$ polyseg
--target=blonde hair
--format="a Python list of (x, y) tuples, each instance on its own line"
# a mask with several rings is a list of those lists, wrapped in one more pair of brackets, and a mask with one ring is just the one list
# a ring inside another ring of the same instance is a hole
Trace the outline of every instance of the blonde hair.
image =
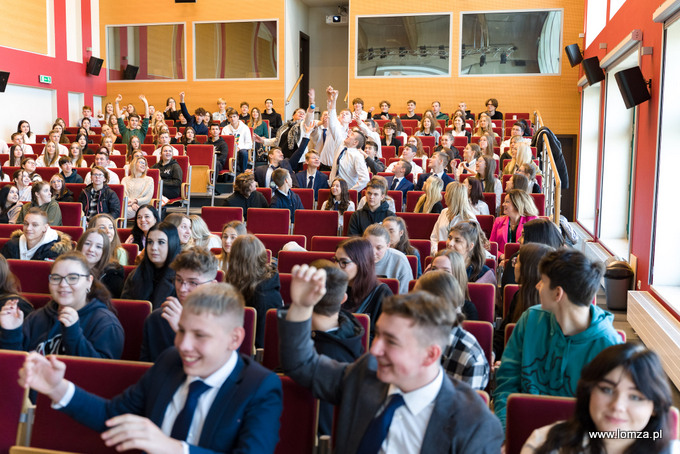
[(190, 215), (189, 218), (191, 221), (191, 231), (195, 246), (206, 248), (210, 240), (211, 233), (207, 225), (203, 219), (198, 215)]
[(511, 189), (507, 194), (511, 202), (521, 216), (538, 216), (538, 210), (533, 200), (533, 198), (524, 191), (519, 189)]
[[(45, 166), (49, 167), (56, 162), (60, 159), (59, 152), (57, 146), (54, 142), (48, 141), (45, 145), (42, 155)], [(54, 149), (54, 153), (50, 159), (47, 151), (48, 147), (52, 147)]]
[(515, 158), (510, 161), (503, 171), (504, 174), (512, 174), (516, 172), (522, 165), (532, 163), (532, 155), (530, 147), (524, 142), (521, 142), (518, 146)]
[(415, 207), (414, 212), (419, 213), (430, 213), (434, 205), (443, 199), (441, 194), (443, 187), (443, 181), (437, 177), (427, 178), (423, 186), (424, 192), (418, 200)]
[[(133, 178), (142, 178), (146, 177), (148, 168), (148, 162), (144, 156), (140, 156), (142, 157), (137, 157), (133, 158), (130, 164), (129, 171), (130, 176)], [(144, 160), (147, 164), (147, 165), (142, 175), (138, 176), (137, 177), (136, 171), (136, 167), (137, 163), (141, 160)]]
[[(484, 113), (482, 113), (479, 118), (476, 129), (473, 136), (481, 136), (487, 134), (494, 136), (493, 127), (493, 123), (490, 117)], [(487, 121), (487, 126), (483, 129), (480, 124), (480, 120), (485, 117)]]
[(460, 216), (461, 221), (476, 221), (476, 217), (469, 202), (468, 193), (466, 186), (459, 182), (454, 181), (448, 184), (446, 189), (445, 198), (447, 205), (447, 219), (450, 224), (456, 216)]

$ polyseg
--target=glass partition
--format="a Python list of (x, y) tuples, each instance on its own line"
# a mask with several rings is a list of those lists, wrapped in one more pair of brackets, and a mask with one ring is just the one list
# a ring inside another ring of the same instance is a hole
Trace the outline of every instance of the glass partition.
[(389, 77), (400, 76), (448, 76), (450, 72), (450, 40), (451, 16), (447, 13), (430, 15), (357, 17), (357, 59), (356, 66), (357, 76)]
[(247, 22), (194, 23), (195, 49), (195, 79), (243, 79), (278, 78), (278, 60), (277, 21), (253, 21)]
[(128, 65), (138, 68), (134, 80), (185, 80), (185, 24), (163, 24), (161, 25), (106, 26), (108, 80), (113, 81), (125, 80), (131, 78), (125, 71)]
[(460, 75), (516, 75), (559, 74), (562, 44), (562, 19), (563, 15), (561, 10), (545, 10), (543, 11), (512, 11), (487, 13), (483, 12), (463, 13), (461, 21), (461, 56)]

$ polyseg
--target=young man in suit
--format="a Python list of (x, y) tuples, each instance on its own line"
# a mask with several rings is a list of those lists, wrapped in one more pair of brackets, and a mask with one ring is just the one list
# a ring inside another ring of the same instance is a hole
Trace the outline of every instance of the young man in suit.
[(446, 174), (446, 168), (449, 162), (449, 156), (444, 152), (437, 152), (428, 160), (428, 164), (431, 170), (431, 173), (419, 175), (415, 189), (419, 191), (423, 191), (423, 185), (428, 178), (435, 176), (441, 179), (443, 183), (443, 188), (455, 180)]
[[(405, 161), (409, 163), (411, 167), (410, 171), (407, 173), (412, 173), (414, 181), (417, 181), (419, 175), (423, 173), (423, 169), (414, 161), (417, 151), (417, 148), (413, 145), (406, 145), (402, 150), (400, 158), (401, 161)], [(394, 172), (394, 168), (398, 161), (392, 163), (386, 168), (385, 172)]]
[(314, 199), (318, 200), (318, 190), (329, 188), (328, 181), (328, 177), (319, 170), (320, 162), (319, 155), (315, 150), (311, 150), (306, 153), (305, 159), (307, 165), (307, 169), (299, 172), (295, 175), (297, 182), (297, 186), (301, 188), (310, 188), (314, 189)]
[(29, 355), (20, 371), (20, 383), (48, 396), (59, 409), (91, 429), (101, 432), (105, 444), (120, 450), (139, 449), (151, 454), (165, 454), (195, 452), (273, 452), (278, 441), (279, 421), (282, 409), (282, 387), (278, 377), (249, 358), (239, 355), (237, 351), (244, 337), (243, 321), (244, 301), (240, 293), (230, 284), (207, 284), (196, 289), (186, 299), (178, 325), (175, 347), (165, 351), (139, 381), (111, 400), (102, 399), (79, 388), (64, 378), (65, 365), (54, 356), (44, 357), (36, 353)]
[(268, 164), (265, 166), (257, 166), (254, 173), (255, 175), (255, 179), (259, 187), (264, 188), (271, 187), (271, 178), (272, 174), (276, 169), (281, 168), (288, 170), (292, 175), (293, 171), (288, 160), (284, 158), (282, 151), (279, 147), (271, 147), (268, 152)]
[(414, 190), (414, 185), (404, 177), (411, 172), (411, 163), (404, 161), (397, 161), (392, 169), (394, 176), (390, 185), (389, 190), (397, 190), (402, 191), (403, 195), (403, 203), (407, 202), (406, 201), (408, 191)]
[(218, 263), (214, 254), (204, 248), (194, 247), (180, 253), (170, 265), (175, 272), (175, 288), (177, 297), (169, 296), (161, 306), (150, 314), (145, 320), (143, 330), (143, 338), (140, 356), (140, 361), (155, 362), (162, 352), (174, 345), (175, 335), (179, 328), (179, 322), (183, 309), (183, 305), (191, 291), (204, 284), (216, 282)]
[(456, 313), (449, 302), (422, 291), (386, 298), (382, 305), (382, 312), (376, 323), (376, 334), (369, 353), (352, 363), (340, 363), (315, 353), (310, 333), (313, 308), (325, 293), (325, 271), (304, 265), (293, 267), (290, 291), (292, 303), (289, 309), (279, 311), (279, 331), (281, 362), (285, 373), (301, 385), (310, 388), (314, 395), (338, 406), (336, 437), (336, 452), (410, 452), (499, 453), (504, 436), (499, 422), (469, 386), (459, 381), (448, 379), (441, 366), (442, 350), (447, 344)]

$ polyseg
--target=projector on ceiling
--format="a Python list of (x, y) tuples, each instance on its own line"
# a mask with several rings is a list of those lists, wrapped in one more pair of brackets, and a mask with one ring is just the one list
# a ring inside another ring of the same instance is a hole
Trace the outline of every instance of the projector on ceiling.
[(326, 24), (331, 25), (347, 25), (348, 23), (348, 15), (346, 14), (341, 14), (339, 15), (327, 15), (326, 18)]

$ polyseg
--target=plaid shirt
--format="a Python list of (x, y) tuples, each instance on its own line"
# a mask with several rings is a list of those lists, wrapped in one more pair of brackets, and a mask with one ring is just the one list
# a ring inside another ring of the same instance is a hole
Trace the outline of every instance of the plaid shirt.
[(442, 365), (450, 378), (453, 378), (464, 382), (474, 389), (484, 390), (489, 381), (490, 369), (489, 365), (483, 350), (473, 335), (466, 331), (460, 326), (456, 326), (451, 331), (449, 340), (449, 344), (446, 348), (442, 356)]

